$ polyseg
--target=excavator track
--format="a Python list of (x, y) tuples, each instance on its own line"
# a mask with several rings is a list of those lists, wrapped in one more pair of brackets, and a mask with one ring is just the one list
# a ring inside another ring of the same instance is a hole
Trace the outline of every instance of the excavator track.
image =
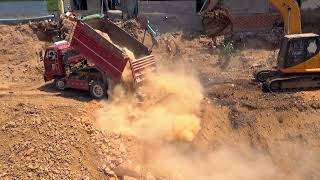
[(276, 77), (272, 77), (263, 82), (263, 89), (267, 91), (275, 92), (282, 91), (306, 90), (314, 89), (316, 88), (320, 88), (320, 74), (305, 74), (301, 75), (285, 75)]
[(279, 73), (278, 71), (272, 70), (261, 70), (254, 73), (255, 80), (262, 83), (266, 82), (269, 78), (277, 76)]

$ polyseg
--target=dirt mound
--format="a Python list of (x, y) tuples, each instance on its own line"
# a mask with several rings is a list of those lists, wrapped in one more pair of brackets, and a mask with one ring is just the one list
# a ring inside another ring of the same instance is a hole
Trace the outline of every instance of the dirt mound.
[(12, 26), (6, 25), (0, 25), (0, 60), (1, 64), (0, 67), (1, 81), (14, 82), (27, 82), (40, 81), (42, 78), (42, 62), (40, 62), (39, 56), (38, 52), (44, 48), (46, 42), (40, 40), (41, 36), (41, 32), (34, 32), (29, 25), (25, 24), (25, 25)]
[[(100, 165), (99, 159), (94, 149), (91, 145), (90, 135), (81, 124), (81, 118), (82, 112), (77, 109), (77, 106), (83, 106), (78, 102), (71, 102), (67, 99), (58, 99), (42, 95), (37, 92), (31, 92), (27, 95), (22, 95), (16, 91), (15, 94), (10, 96), (2, 95), (1, 106), (4, 109), (1, 111), (0, 128), (1, 126), (0, 134), (3, 139), (0, 148), (0, 178), (33, 179), (39, 178), (78, 179), (83, 179), (87, 178), (94, 179), (101, 179), (104, 175), (102, 171), (99, 171)], [(68, 104), (73, 103), (73, 107)]]
[(137, 38), (138, 38), (141, 33), (140, 34), (141, 29), (140, 28), (140, 24), (135, 20), (128, 20), (130, 21), (126, 21), (119, 24), (118, 25), (134, 37)]

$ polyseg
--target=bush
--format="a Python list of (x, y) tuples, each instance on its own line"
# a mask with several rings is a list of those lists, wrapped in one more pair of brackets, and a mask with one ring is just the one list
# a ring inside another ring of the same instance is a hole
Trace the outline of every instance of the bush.
[(230, 57), (234, 52), (234, 45), (233, 41), (229, 41), (224, 43), (222, 49), (223, 47), (222, 51), (223, 49), (223, 54), (228, 57)]
[(47, 5), (48, 11), (59, 11), (59, 5), (58, 1), (60, 0), (45, 0), (47, 1)]

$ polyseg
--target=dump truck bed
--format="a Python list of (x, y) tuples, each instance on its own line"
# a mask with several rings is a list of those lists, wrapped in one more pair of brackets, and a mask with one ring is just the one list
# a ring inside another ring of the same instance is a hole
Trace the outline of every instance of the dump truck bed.
[[(150, 53), (149, 49), (125, 31), (120, 28), (110, 21), (106, 19), (95, 19), (84, 22), (82, 21), (78, 21), (75, 27), (73, 35), (71, 39), (70, 46), (85, 56), (94, 63), (96, 67), (110, 76), (114, 79), (120, 79), (123, 71), (129, 60), (133, 73), (133, 77), (138, 84), (141, 80), (141, 76), (145, 73), (143, 71), (151, 65), (153, 69), (155, 65), (154, 57)], [(124, 47), (132, 51), (137, 59), (129, 59), (123, 48)], [(100, 31), (109, 35), (110, 39), (106, 38), (102, 35), (96, 31), (96, 29)]]
[(86, 25), (87, 24), (93, 28), (101, 31), (108, 34), (111, 39), (113, 43), (118, 45), (121, 47), (125, 47), (131, 51), (135, 54), (136, 58), (140, 58), (151, 54), (151, 51), (142, 43), (128, 33), (124, 30), (119, 27), (111, 21), (106, 19), (94, 19), (86, 21)]

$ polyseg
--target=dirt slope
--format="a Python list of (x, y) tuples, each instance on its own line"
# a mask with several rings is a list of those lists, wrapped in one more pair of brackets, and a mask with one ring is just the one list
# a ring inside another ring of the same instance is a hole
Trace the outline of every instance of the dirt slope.
[[(45, 86), (42, 79), (42, 62), (39, 61), (38, 51), (50, 42), (41, 41), (38, 36), (40, 32), (35, 32), (27, 25), (10, 26), (4, 25), (0, 25), (0, 63), (0, 78), (1, 82), (0, 89), (1, 108), (0, 115), (0, 134), (2, 141), (0, 148), (0, 179), (89, 179), (103, 179), (105, 175), (101, 166), (95, 146), (92, 146), (90, 134), (85, 125), (80, 121), (84, 113), (83, 108), (88, 97), (81, 99), (66, 98), (52, 91), (52, 88)], [(66, 94), (67, 97), (71, 95)]]
[(86, 178), (101, 179), (104, 174), (98, 170), (100, 163), (94, 148), (91, 144), (89, 135), (80, 124), (80, 117), (83, 112), (79, 110), (83, 105), (79, 101), (53, 95), (36, 90), (25, 89), (24, 91), (9, 89), (15, 93), (10, 93), (3, 91), (1, 93), (1, 129), (0, 134), (2, 138), (0, 158), (1, 177), (4, 178), (8, 177), (20, 179), (54, 178), (63, 179), (79, 179)]
[(40, 75), (42, 70), (38, 52), (44, 48), (45, 42), (40, 42), (38, 36), (41, 36), (40, 31), (38, 34), (34, 31), (27, 25), (10, 26), (4, 25), (0, 25), (0, 39), (1, 43), (0, 52), (0, 63), (1, 61), (0, 70), (2, 75), (1, 77), (1, 81), (14, 82), (28, 82), (39, 81), (41, 76)]

